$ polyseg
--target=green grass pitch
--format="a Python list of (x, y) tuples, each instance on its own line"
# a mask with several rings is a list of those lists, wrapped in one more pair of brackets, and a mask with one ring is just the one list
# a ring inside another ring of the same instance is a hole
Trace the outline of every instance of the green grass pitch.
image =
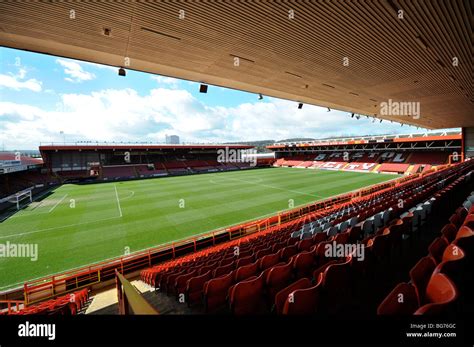
[(20, 285), (25, 281), (79, 267), (123, 255), (127, 249), (133, 252), (248, 220), (266, 216), (289, 208), (291, 202), (297, 206), (399, 177), (393, 175), (286, 168), (273, 168), (197, 175), (83, 185), (68, 184), (57, 188), (47, 198), (33, 203), (0, 224), (0, 244), (13, 243), (38, 244), (38, 259), (4, 257), (0, 258), (0, 290)]

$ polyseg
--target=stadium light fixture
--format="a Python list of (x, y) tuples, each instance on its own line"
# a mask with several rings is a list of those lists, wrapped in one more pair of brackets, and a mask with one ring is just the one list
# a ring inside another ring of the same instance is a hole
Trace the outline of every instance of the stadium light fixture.
[(199, 90), (200, 93), (207, 93), (208, 86), (205, 84), (201, 84)]
[(261, 93), (259, 93), (259, 95), (258, 99), (261, 100), (263, 99), (263, 97)]
[(298, 105), (298, 109), (302, 109), (303, 107), (303, 103), (299, 103)]
[(382, 123), (382, 121), (384, 120), (380, 119), (380, 123)]
[(353, 117), (355, 116), (353, 112), (351, 115), (351, 118), (355, 118)]
[(121, 76), (126, 76), (126, 72), (124, 68), (120, 67), (118, 71), (118, 75)]
[(329, 110), (326, 112), (330, 112), (332, 110), (328, 107), (327, 109)]
[(356, 115), (357, 116), (355, 117), (358, 121), (360, 119), (360, 115)]

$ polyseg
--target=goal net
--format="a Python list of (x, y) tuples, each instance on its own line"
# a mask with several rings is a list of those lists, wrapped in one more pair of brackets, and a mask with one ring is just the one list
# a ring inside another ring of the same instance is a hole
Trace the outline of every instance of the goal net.
[(0, 199), (0, 203), (10, 203), (16, 206), (16, 209), (19, 210), (21, 205), (26, 199), (28, 204), (32, 202), (32, 189), (34, 188), (29, 188), (27, 189), (23, 190), (11, 195), (6, 197), (2, 199)]

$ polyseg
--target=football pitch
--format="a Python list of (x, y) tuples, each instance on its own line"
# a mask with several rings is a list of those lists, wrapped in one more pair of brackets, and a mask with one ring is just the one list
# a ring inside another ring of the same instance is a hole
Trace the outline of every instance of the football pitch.
[(0, 244), (36, 244), (38, 252), (36, 261), (26, 257), (0, 257), (0, 290), (21, 285), (25, 281), (83, 266), (123, 255), (128, 251), (133, 252), (181, 239), (245, 221), (273, 214), (280, 211), (396, 178), (395, 175), (285, 168), (269, 168), (175, 177), (171, 177), (84, 185), (68, 184), (58, 187), (42, 200), (37, 201), (0, 223)]

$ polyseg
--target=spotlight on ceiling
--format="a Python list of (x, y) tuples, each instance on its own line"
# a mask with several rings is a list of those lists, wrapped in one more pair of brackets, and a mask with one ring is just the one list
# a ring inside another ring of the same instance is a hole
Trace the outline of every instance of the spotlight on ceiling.
[(298, 109), (302, 109), (303, 105), (303, 103), (299, 103), (298, 105)]
[(259, 93), (259, 95), (258, 99), (261, 100), (263, 99), (263, 97), (261, 93)]
[(382, 121), (384, 120), (380, 119), (380, 123), (382, 123)]
[(126, 76), (126, 72), (124, 68), (120, 67), (118, 71), (118, 75), (121, 76)]
[(208, 86), (205, 84), (201, 84), (199, 90), (200, 93), (207, 93)]
[(359, 120), (360, 119), (360, 115), (356, 115), (356, 119)]
[(405, 124), (401, 123), (401, 127), (403, 127), (403, 125)]
[(331, 110), (328, 106), (327, 110), (329, 110), (326, 112), (330, 112)]
[(355, 118), (353, 117), (355, 116), (353, 112), (351, 115), (351, 118)]

